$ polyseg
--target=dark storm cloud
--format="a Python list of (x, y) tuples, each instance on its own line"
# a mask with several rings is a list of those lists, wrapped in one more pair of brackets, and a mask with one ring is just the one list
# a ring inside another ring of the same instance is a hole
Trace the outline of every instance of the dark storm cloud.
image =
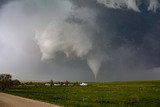
[[(3, 53), (0, 54), (1, 58), (0, 64), (4, 66), (0, 68), (2, 70), (7, 70), (7, 66), (10, 66), (11, 72), (19, 77), (21, 76), (25, 78), (36, 79), (41, 79), (45, 80), (49, 79), (62, 80), (77, 80), (93, 81), (94, 79), (93, 73), (98, 80), (101, 81), (111, 80), (109, 81), (122, 80), (158, 79), (160, 60), (160, 37), (159, 33), (160, 29), (159, 22), (160, 24), (159, 2), (156, 0), (139, 1), (135, 0), (108, 0), (107, 5), (105, 0), (67, 0), (61, 1), (57, 0), (39, 1), (35, 0), (31, 1), (25, 0), (20, 2), (18, 1), (8, 3), (2, 10), (0, 22), (1, 41), (0, 52), (1, 52), (3, 46)], [(6, 58), (10, 58), (10, 60), (6, 62)], [(10, 11), (14, 9), (14, 13)], [(17, 28), (14, 28), (16, 24)], [(13, 55), (10, 55), (11, 51)]]
[[(159, 23), (160, 15), (157, 11), (157, 13), (147, 11), (147, 6), (149, 5), (149, 1), (139, 3), (139, 8), (141, 12), (137, 12), (130, 10), (124, 10), (108, 8), (101, 6), (95, 2), (96, 6), (92, 5), (91, 7), (90, 3), (87, 4), (90, 6), (85, 6), (87, 5), (82, 2), (78, 1), (76, 4), (81, 8), (84, 6), (84, 7), (89, 7), (94, 9), (97, 10), (98, 14), (96, 18), (96, 23), (100, 30), (95, 36), (95, 42), (101, 49), (106, 54), (110, 57), (110, 60), (106, 61), (103, 65), (100, 70), (99, 77), (99, 79), (104, 80), (108, 78), (112, 78), (112, 77), (116, 80), (126, 80), (130, 78), (131, 79), (147, 79), (150, 72), (150, 78), (154, 77), (157, 74), (151, 74), (153, 73), (146, 70), (151, 69), (155, 67), (159, 66), (160, 62), (159, 60), (160, 56), (160, 46)], [(107, 76), (109, 75), (113, 75), (111, 77)], [(101, 74), (105, 74), (106, 75), (101, 75)]]

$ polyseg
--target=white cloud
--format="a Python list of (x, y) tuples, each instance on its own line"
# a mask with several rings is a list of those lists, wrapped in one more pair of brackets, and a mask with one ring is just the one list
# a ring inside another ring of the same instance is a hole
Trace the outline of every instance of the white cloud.
[(38, 44), (41, 50), (42, 54), (42, 59), (53, 59), (55, 58), (57, 53), (60, 52), (64, 52), (68, 58), (70, 55), (74, 55), (81, 58), (82, 57), (86, 56), (92, 48), (92, 44), (90, 40), (90, 39), (87, 34), (83, 29), (84, 26), (83, 26), (76, 24), (67, 23), (63, 22), (62, 24), (61, 22), (59, 23), (49, 24), (47, 28), (46, 28), (42, 34), (38, 35), (37, 34), (37, 38)]
[[(128, 9), (133, 10), (137, 12), (140, 12), (139, 8), (139, 4), (142, 3), (142, 0), (97, 0), (97, 2), (103, 4), (107, 7), (109, 8), (120, 9)], [(149, 1), (149, 5), (147, 6), (149, 11), (153, 11), (156, 12), (157, 10), (158, 8), (159, 10), (160, 4), (159, 6), (159, 1), (158, 0), (146, 0), (147, 3)]]
[(158, 0), (150, 0), (150, 2), (148, 8), (149, 11), (153, 11), (156, 12), (158, 8), (159, 9), (160, 8), (160, 4)]
[(140, 12), (139, 11), (139, 9), (136, 3), (136, 0), (97, 0), (98, 3), (102, 3), (103, 4), (107, 7), (117, 9), (115, 8), (121, 9), (125, 9), (126, 8), (136, 11)]

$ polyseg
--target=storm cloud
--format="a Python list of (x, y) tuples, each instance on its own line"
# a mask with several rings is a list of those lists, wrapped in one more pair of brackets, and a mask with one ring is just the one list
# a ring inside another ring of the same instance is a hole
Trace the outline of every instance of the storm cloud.
[(159, 79), (158, 73), (160, 73), (159, 69), (160, 63), (160, 40), (159, 33), (160, 29), (159, 22), (160, 24), (159, 4), (159, 0), (145, 0), (147, 1), (139, 0), (86, 0), (88, 1), (80, 0), (23, 0), (21, 1), (16, 0), (12, 1), (9, 1), (5, 4), (1, 2), (2, 5), (0, 11), (0, 65), (1, 63), (0, 71), (10, 73), (21, 79), (28, 80), (46, 80), (50, 79), (59, 80), (70, 80), (74, 81), (78, 80), (85, 81), (94, 81), (95, 77), (99, 81), (135, 80), (154, 79)]

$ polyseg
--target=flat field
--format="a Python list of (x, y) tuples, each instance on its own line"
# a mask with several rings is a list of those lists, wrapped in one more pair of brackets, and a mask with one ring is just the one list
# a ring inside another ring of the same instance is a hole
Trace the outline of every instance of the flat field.
[(135, 81), (133, 82), (90, 82), (89, 81), (88, 86), (54, 86), (34, 85), (24, 85), (16, 87), (6, 90), (6, 92), (11, 94), (20, 96), (28, 98), (56, 104), (67, 107), (160, 107), (160, 81)]

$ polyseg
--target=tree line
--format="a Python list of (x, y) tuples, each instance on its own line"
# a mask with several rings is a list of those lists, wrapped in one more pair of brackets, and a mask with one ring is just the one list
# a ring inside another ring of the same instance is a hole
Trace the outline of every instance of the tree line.
[(12, 79), (12, 75), (8, 74), (0, 74), (0, 90), (3, 91), (8, 88), (10, 88), (14, 86), (16, 86), (20, 84), (20, 81), (16, 79), (14, 80)]

